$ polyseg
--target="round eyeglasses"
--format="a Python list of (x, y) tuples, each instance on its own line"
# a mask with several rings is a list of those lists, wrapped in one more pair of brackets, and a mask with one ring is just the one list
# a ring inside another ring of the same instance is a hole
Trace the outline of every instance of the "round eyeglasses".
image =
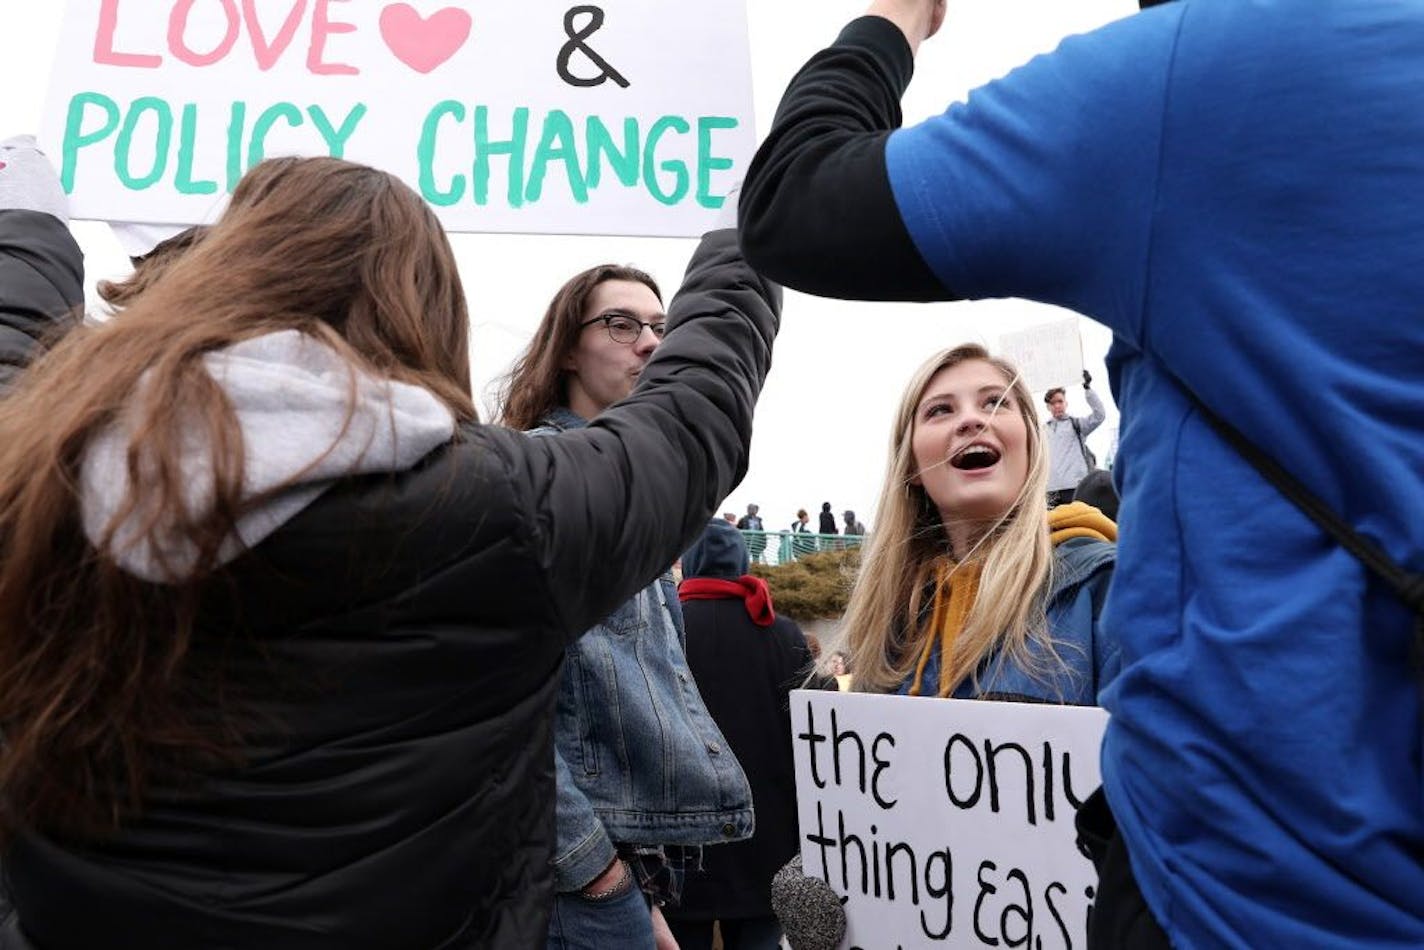
[(585, 321), (579, 325), (581, 329), (599, 322), (603, 322), (609, 336), (614, 342), (630, 345), (636, 343), (645, 327), (651, 330), (655, 338), (659, 340), (663, 339), (666, 331), (666, 323), (662, 321), (656, 322), (645, 322), (625, 314), (604, 314)]

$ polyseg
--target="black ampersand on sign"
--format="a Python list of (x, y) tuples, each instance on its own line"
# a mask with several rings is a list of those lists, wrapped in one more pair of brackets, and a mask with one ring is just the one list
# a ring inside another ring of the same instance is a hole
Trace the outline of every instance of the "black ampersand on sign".
[[(561, 78), (570, 85), (578, 87), (595, 87), (610, 79), (624, 89), (631, 85), (623, 75), (588, 45), (585, 41), (602, 27), (605, 15), (600, 7), (592, 5), (582, 5), (571, 8), (565, 15), (564, 28), (569, 40), (561, 49), (557, 62), (557, 69)], [(569, 62), (575, 52), (580, 52), (602, 71), (598, 76), (591, 78), (582, 78), (570, 73)], [(576, 26), (575, 19), (586, 13), (590, 18), (581, 30)]]

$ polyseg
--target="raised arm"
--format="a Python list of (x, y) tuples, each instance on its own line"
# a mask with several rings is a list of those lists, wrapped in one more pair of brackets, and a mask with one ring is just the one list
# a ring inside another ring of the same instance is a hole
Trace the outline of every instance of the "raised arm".
[(780, 290), (748, 267), (739, 251), (735, 230), (708, 233), (695, 252), (681, 288), (668, 308), (668, 334), (642, 372), (635, 392), (594, 419), (588, 427), (539, 438), (522, 436), (502, 450), (513, 452), (519, 508), (526, 513), (530, 543), (545, 575), (558, 622), (569, 638), (577, 637), (669, 566), (697, 535), (718, 506), (746, 473), (753, 409), (771, 361), (771, 346), (779, 324)]
[(1152, 205), (1162, 144), (1161, 125), (1181, 3), (1126, 18), (1065, 42), (919, 125), (901, 129), (898, 101), (914, 63), (909, 35), (891, 19), (871, 14), (849, 24), (834, 45), (813, 57), (788, 87), (769, 135), (749, 170), (740, 207), (743, 239), (750, 263), (791, 287), (833, 297), (913, 300), (1018, 296), (1062, 305), (1101, 320), (1130, 341), (1138, 338), (1152, 234)]
[(6, 391), (24, 366), (32, 359), (41, 341), (60, 322), (70, 318), (83, 301), (83, 256), (67, 227), (64, 195), (52, 168), (27, 137), (0, 141), (0, 395)]
[(1090, 415), (1079, 418), (1079, 428), (1084, 436), (1092, 432), (1101, 425), (1106, 418), (1106, 412), (1105, 407), (1100, 398), (1090, 386), (1085, 385), (1084, 394), (1091, 410)]
[(941, 300), (956, 296), (939, 282), (917, 252), (896, 206), (886, 167), (885, 141), (902, 123), (900, 101), (913, 73), (913, 53), (902, 30), (882, 16), (867, 16), (850, 23), (831, 47), (817, 54), (791, 79), (770, 131), (750, 167), (741, 198), (739, 218), (743, 248), (753, 266), (784, 284), (815, 294), (860, 299)]

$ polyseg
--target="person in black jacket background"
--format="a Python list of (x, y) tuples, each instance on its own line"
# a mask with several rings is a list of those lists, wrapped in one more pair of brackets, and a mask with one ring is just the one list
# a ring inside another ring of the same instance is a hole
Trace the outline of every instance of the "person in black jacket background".
[[(3, 397), (38, 348), (41, 339), (73, 321), (83, 302), (81, 253), (68, 228), (67, 202), (57, 177), (30, 136), (0, 141), (0, 397)], [(14, 930), (13, 909), (0, 871), (0, 946), (7, 945), (6, 933)]]
[[(25, 372), (0, 404), (0, 714), (7, 745), (0, 767), (0, 856), (18, 915), (0, 934), (0, 948), (28, 939), (38, 946), (527, 947), (543, 942), (550, 899), (553, 801), (552, 711), (565, 644), (661, 572), (744, 474), (754, 400), (769, 365), (780, 293), (743, 266), (732, 230), (706, 236), (669, 311), (667, 339), (630, 397), (581, 430), (539, 440), (476, 422), (469, 392), (468, 319), (452, 256), (438, 222), (411, 189), (375, 170), (333, 159), (273, 159), (248, 173), (222, 220), (107, 324), (78, 327)], [(28, 362), (55, 300), (77, 300), (81, 255), (53, 217), (0, 210), (0, 317), (6, 366)]]
[(774, 950), (782, 935), (770, 903), (770, 878), (797, 850), (799, 838), (788, 694), (805, 680), (813, 661), (805, 636), (793, 621), (776, 615), (764, 580), (748, 575), (748, 554), (739, 530), (714, 520), (682, 558), (684, 579), (678, 590), (685, 617), (688, 661), (705, 703), (742, 764), (752, 788), (757, 830), (750, 840), (705, 848), (702, 871), (689, 870), (681, 906), (666, 913), (682, 950), (711, 948), (713, 922), (718, 921), (725, 950)]
[(83, 303), (82, 255), (67, 226), (67, 201), (58, 179), (31, 137), (25, 136), (0, 141), (0, 396), (5, 392), (38, 347), (39, 342), (76, 314)]

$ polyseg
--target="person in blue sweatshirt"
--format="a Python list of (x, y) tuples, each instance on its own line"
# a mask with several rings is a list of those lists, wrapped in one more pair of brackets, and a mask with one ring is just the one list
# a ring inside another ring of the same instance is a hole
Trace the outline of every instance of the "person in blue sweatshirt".
[(1363, 0), (1176, 0), (1072, 38), (925, 122), (903, 129), (899, 105), (920, 44), (944, 24), (944, 0), (877, 0), (794, 77), (741, 193), (742, 244), (752, 266), (795, 289), (845, 298), (933, 300), (1021, 297), (1075, 309), (1114, 331), (1108, 374), (1123, 418), (1115, 475), (1125, 531), (1102, 623), (1122, 644), (1122, 671), (1099, 698), (1112, 715), (1101, 757), (1104, 790), (1118, 827), (1100, 851), (1094, 946), (1424, 947), (1424, 763), (1414, 614), (1407, 603), (1264, 478), (1205, 418), (1203, 407), (1230, 423), (1404, 570), (1424, 566), (1424, 126), (1418, 79), (1424, 56), (1424, 5)]

